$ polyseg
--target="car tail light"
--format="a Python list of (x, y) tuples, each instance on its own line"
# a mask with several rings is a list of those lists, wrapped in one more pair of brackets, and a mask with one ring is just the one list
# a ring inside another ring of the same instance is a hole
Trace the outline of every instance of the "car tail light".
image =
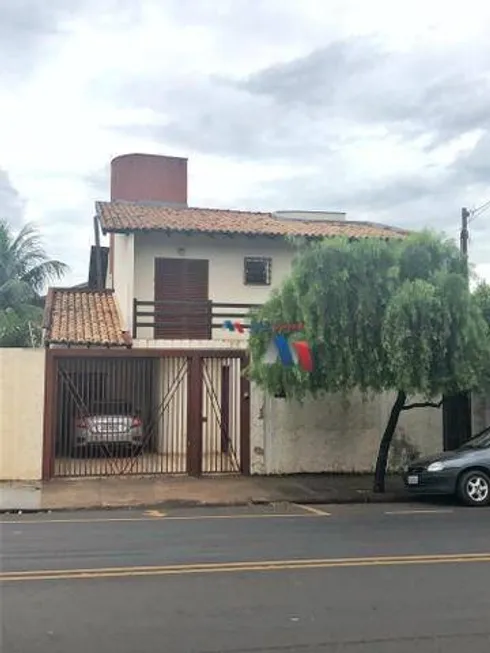
[(142, 424), (142, 422), (140, 418), (136, 417), (134, 417), (132, 421), (132, 428), (136, 428), (141, 426)]
[(87, 428), (88, 426), (87, 421), (83, 418), (79, 418), (81, 419), (77, 419), (75, 424), (77, 428)]

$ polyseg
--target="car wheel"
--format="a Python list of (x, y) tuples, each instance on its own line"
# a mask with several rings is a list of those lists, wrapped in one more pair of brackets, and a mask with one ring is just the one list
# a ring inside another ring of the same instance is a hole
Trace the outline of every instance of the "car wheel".
[(490, 505), (490, 479), (487, 474), (479, 470), (471, 470), (463, 474), (459, 480), (458, 489), (460, 497), (466, 505), (473, 506), (485, 506)]

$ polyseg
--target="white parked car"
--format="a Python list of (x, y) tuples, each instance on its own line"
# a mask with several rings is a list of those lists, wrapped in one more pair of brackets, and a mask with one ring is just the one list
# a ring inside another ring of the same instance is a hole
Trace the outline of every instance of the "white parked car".
[(75, 453), (81, 453), (89, 448), (102, 447), (106, 448), (114, 445), (131, 447), (133, 454), (135, 449), (141, 450), (144, 439), (144, 431), (142, 419), (127, 401), (112, 401), (110, 402), (102, 402), (95, 404), (89, 414), (77, 417), (75, 424), (73, 448)]

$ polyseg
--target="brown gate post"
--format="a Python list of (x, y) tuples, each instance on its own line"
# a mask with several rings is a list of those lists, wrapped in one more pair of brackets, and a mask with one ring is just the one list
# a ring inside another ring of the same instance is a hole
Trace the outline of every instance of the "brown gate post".
[(57, 424), (57, 361), (52, 351), (46, 348), (45, 355), (44, 403), (43, 430), (42, 478), (42, 480), (48, 480), (52, 478), (54, 473), (55, 445), (55, 432)]
[(189, 475), (198, 476), (202, 475), (202, 459), (203, 403), (203, 380), (202, 357), (201, 353), (195, 352), (188, 359), (188, 386), (187, 409), (187, 471)]
[(248, 356), (244, 355), (240, 361), (240, 440), (240, 470), (243, 475), (250, 475), (250, 407), (250, 382), (248, 378), (244, 376), (244, 371), (249, 362)]

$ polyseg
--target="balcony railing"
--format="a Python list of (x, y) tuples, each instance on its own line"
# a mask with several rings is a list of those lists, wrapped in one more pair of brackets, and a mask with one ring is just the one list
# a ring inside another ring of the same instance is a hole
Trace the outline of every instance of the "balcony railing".
[(211, 339), (214, 330), (223, 328), (223, 323), (228, 320), (240, 322), (245, 328), (249, 326), (249, 315), (252, 310), (260, 308), (261, 304), (231, 303), (215, 302), (211, 300), (183, 301), (178, 300), (146, 301), (133, 299), (133, 339), (140, 337), (140, 329), (153, 329), (153, 339)]

